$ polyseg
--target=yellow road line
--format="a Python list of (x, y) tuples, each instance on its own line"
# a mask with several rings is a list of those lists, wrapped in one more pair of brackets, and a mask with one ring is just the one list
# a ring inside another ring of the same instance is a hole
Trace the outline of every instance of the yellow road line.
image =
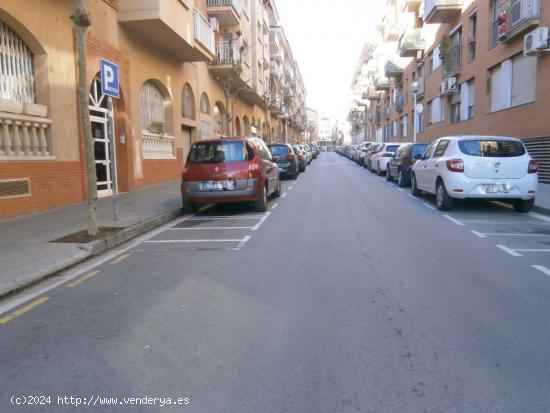
[(129, 254), (124, 254), (111, 261), (111, 264), (117, 264), (129, 257)]
[(11, 321), (17, 317), (22, 315), (50, 299), (48, 298), (50, 297), (44, 296), (22, 307), (6, 316), (2, 318), (0, 318), (0, 324), (5, 324)]
[(66, 287), (71, 288), (75, 287), (82, 283), (88, 279), (98, 274), (100, 272), (98, 271), (94, 271), (66, 285)]

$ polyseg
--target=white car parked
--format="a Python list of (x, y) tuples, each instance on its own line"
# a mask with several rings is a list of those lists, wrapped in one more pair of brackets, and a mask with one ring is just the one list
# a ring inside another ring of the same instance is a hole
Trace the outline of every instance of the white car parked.
[(436, 195), (436, 202), (438, 209), (445, 211), (452, 209), (453, 199), (481, 198), (488, 199), (511, 200), (516, 211), (521, 212), (528, 212), (533, 206), (538, 184), (537, 162), (531, 158), (521, 140), (516, 138), (496, 136), (459, 136), (457, 137), (444, 137), (437, 140), (428, 148), (420, 160), (415, 163), (412, 169), (412, 195), (419, 196), (422, 190)]
[(367, 153), (368, 149), (373, 143), (374, 142), (362, 142), (359, 148), (358, 157), (356, 161), (359, 165), (364, 166), (365, 164), (365, 157)]
[(380, 176), (385, 174), (387, 170), (388, 163), (394, 154), (397, 150), (403, 143), (382, 143), (378, 148), (376, 152), (372, 156), (370, 160), (371, 167), (371, 171), (376, 173)]

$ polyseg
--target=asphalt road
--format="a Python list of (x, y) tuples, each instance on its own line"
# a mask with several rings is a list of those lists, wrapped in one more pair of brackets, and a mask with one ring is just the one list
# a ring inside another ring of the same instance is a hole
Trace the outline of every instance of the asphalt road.
[[(177, 221), (90, 265), (49, 284), (0, 305), (0, 412), (62, 412), (66, 411), (137, 412), (157, 411), (262, 413), (357, 412), (550, 412), (550, 278), (544, 271), (550, 267), (550, 220), (544, 216), (519, 214), (498, 204), (462, 203), (448, 215), (435, 210), (432, 197), (416, 199), (337, 154), (327, 153), (316, 159), (299, 181), (284, 181), (284, 198), (270, 201), (270, 214), (257, 214), (243, 207), (217, 207)], [(125, 405), (123, 397), (188, 398), (189, 403), (175, 407)], [(51, 404), (15, 406), (9, 400), (14, 396), (52, 396)], [(74, 396), (96, 407), (59, 405), (57, 396)], [(98, 406), (109, 397), (119, 397), (115, 406)]]

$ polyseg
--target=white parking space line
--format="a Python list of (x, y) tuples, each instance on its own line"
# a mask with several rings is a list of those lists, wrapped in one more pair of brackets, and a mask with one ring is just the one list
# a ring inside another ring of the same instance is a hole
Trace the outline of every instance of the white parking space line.
[(412, 195), (412, 194), (408, 194), (408, 196), (414, 199), (417, 198)]
[(521, 224), (535, 224), (539, 225), (541, 224), (535, 221), (500, 221), (492, 220), (494, 221), (488, 220), (461, 220), (460, 222), (464, 224), (495, 224), (499, 225), (504, 224), (512, 225)]
[(285, 198), (287, 196), (287, 192), (286, 192), (282, 194), (281, 197), (281, 198)]
[(269, 216), (272, 213), (268, 212), (267, 212), (261, 220), (255, 226), (250, 229), (253, 231), (257, 231)]
[(431, 205), (430, 205), (427, 203), (423, 203), (423, 205), (432, 210), (433, 210), (437, 209)]
[(240, 241), (237, 247), (232, 250), (237, 251), (238, 251), (245, 246), (245, 245), (251, 238), (251, 236), (247, 235)]
[(153, 240), (145, 241), (145, 243), (198, 243), (219, 242), (241, 242), (245, 239), (244, 238), (242, 239), (204, 239), (186, 240), (182, 240), (178, 239), (174, 240)]
[(539, 265), (532, 265), (532, 267), (548, 276), (550, 276), (550, 269), (546, 268), (545, 266)]
[(405, 192), (405, 190), (401, 188), (397, 188), (398, 191)]
[(290, 186), (288, 189), (289, 191), (293, 189), (293, 186)]
[(496, 247), (507, 253), (512, 256), (517, 257), (523, 256), (517, 252), (516, 251), (516, 250), (509, 248), (503, 245), (496, 245)]
[(479, 237), (480, 238), (487, 238), (486, 234), (481, 233), (477, 231), (472, 230), (471, 232), (475, 235)]
[(275, 210), (278, 206), (280, 204), (276, 203), (271, 207), (271, 210)]
[(218, 220), (216, 219), (225, 220), (256, 220), (261, 219), (265, 216), (263, 215), (259, 216), (195, 216), (192, 218), (188, 219), (188, 221), (197, 221)]
[(453, 218), (448, 215), (443, 215), (445, 218), (453, 222), (457, 225), (462, 226), (464, 226), (464, 223)]
[(550, 223), (550, 217), (548, 217), (544, 215), (534, 212), (529, 212), (528, 215), (532, 217), (543, 221), (548, 222)]
[(542, 253), (550, 252), (550, 249), (515, 249), (515, 251), (526, 252), (535, 252), (533, 253), (540, 252), (544, 252)]
[(225, 229), (232, 230), (252, 229), (254, 227), (248, 226), (244, 226), (240, 227), (200, 227), (170, 228), (167, 230), (171, 231), (192, 230), (227, 230)]

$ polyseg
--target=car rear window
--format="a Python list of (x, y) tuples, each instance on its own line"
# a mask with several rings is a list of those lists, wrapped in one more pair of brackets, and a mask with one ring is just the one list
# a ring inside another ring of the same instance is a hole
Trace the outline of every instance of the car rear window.
[(488, 157), (515, 157), (524, 155), (526, 152), (525, 148), (521, 142), (508, 140), (499, 140), (496, 139), (492, 140), (464, 140), (458, 142), (458, 146), (463, 153), (471, 156)]
[(219, 142), (202, 142), (193, 144), (187, 159), (187, 162), (192, 163), (230, 163), (243, 162), (253, 158), (253, 151), (247, 148), (247, 147), (243, 141), (221, 141)]
[(428, 147), (428, 145), (426, 144), (418, 144), (413, 146), (411, 154), (412, 157), (415, 158), (415, 156), (422, 155), (424, 154)]
[(286, 145), (273, 145), (275, 146), (270, 146), (270, 149), (273, 155), (276, 156), (287, 155), (288, 153), (288, 149)]
[(386, 147), (386, 151), (389, 152), (394, 152), (398, 149), (400, 145), (390, 145)]

